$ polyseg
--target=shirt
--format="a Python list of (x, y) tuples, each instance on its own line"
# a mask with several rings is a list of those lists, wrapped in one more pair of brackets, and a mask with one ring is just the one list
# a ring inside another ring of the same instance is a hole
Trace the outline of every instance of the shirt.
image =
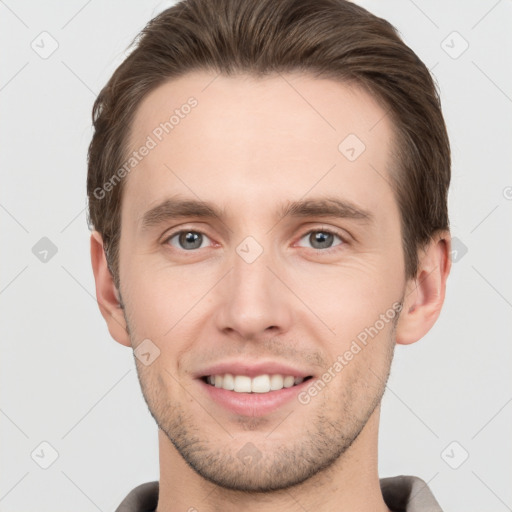
[[(379, 479), (384, 500), (389, 509), (393, 512), (442, 512), (442, 510), (425, 482), (420, 478), (413, 476), (398, 476)], [(116, 510), (116, 512), (155, 512), (158, 503), (159, 481), (155, 481), (142, 484), (133, 489), (125, 498)]]

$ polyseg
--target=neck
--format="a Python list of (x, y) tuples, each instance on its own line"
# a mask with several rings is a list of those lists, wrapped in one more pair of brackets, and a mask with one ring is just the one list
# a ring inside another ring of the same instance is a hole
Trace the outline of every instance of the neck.
[(267, 493), (248, 493), (222, 488), (206, 480), (195, 472), (184, 460), (164, 433), (159, 428), (160, 483), (157, 512), (172, 512), (179, 510), (206, 512), (263, 512), (309, 510), (317, 512), (346, 512), (364, 511), (389, 512), (381, 494), (377, 468), (378, 428), (380, 405), (375, 410), (358, 437), (347, 451), (330, 467), (316, 473), (314, 477), (296, 486)]

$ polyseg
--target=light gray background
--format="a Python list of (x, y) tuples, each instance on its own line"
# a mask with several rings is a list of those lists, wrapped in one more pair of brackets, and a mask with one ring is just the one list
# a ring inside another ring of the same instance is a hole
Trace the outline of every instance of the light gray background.
[[(1, 511), (112, 511), (133, 486), (158, 478), (157, 430), (142, 398), (131, 351), (111, 339), (97, 307), (89, 255), (89, 236), (85, 213), (86, 150), (91, 136), (90, 110), (96, 94), (123, 59), (126, 47), (147, 21), (172, 2), (104, 0), (38, 1), (0, 1), (1, 74), (0, 79), (1, 180), (0, 193), (0, 233), (1, 381), (0, 428), (2, 437), (0, 503)], [(407, 42), (433, 71), (439, 86), (453, 150), (453, 177), (450, 198), (452, 232), (459, 240), (443, 313), (433, 330), (419, 343), (397, 349), (381, 416), (380, 475), (414, 474), (428, 482), (445, 511), (512, 511), (512, 388), (510, 380), (512, 287), (510, 222), (512, 205), (511, 146), (512, 85), (511, 81), (512, 7), (511, 0), (459, 1), (366, 0), (359, 3), (395, 24)], [(43, 263), (31, 250), (42, 237), (50, 238), (58, 252)], [(39, 35), (45, 30), (58, 44), (57, 50), (45, 60), (30, 47), (33, 41), (39, 52), (51, 50), (52, 39)], [(39, 465), (51, 462), (51, 447), (58, 452), (58, 459), (46, 470)]]

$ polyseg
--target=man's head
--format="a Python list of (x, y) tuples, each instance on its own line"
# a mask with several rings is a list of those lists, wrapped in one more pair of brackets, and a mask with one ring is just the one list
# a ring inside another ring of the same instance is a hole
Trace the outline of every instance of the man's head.
[(125, 174), (133, 169), (129, 157), (134, 148), (129, 147), (129, 136), (135, 114), (142, 100), (159, 85), (195, 70), (207, 70), (225, 75), (244, 73), (257, 77), (294, 71), (300, 71), (364, 88), (381, 105), (387, 118), (393, 122), (395, 140), (390, 178), (400, 208), (407, 277), (416, 275), (418, 249), (426, 244), (434, 233), (448, 228), (447, 195), (450, 178), (450, 153), (448, 139), (436, 90), (428, 70), (420, 59), (401, 40), (388, 22), (351, 3), (342, 0), (298, 1), (191, 0), (177, 5), (163, 12), (149, 23), (138, 38), (136, 48), (117, 70), (97, 98), (93, 111), (95, 133), (89, 149), (88, 195), (91, 224), (102, 234), (112, 272), (117, 283), (119, 278), (119, 241), (121, 233), (120, 216)]
[[(187, 463), (203, 477), (225, 488), (253, 491), (280, 489), (305, 481), (334, 465), (357, 440), (371, 457), (379, 409), (396, 342), (411, 343), (422, 337), (433, 325), (441, 309), (449, 263), (449, 240), (446, 199), (450, 170), (449, 145), (436, 91), (427, 69), (388, 24), (347, 1), (193, 1), (177, 4), (148, 24), (135, 49), (101, 92), (94, 109), (95, 133), (90, 148), (88, 187), (91, 222), (96, 230), (91, 241), (98, 302), (116, 341), (150, 355), (135, 359), (145, 399), (162, 432)], [(293, 399), (264, 411), (231, 404), (236, 391), (229, 391), (228, 408), (206, 380), (207, 376), (235, 375), (286, 374), (312, 378), (295, 389)]]

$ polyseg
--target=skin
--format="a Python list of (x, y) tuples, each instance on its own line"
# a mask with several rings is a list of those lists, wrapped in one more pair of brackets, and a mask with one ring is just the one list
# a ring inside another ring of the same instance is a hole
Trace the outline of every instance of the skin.
[[(130, 143), (135, 150), (159, 124), (193, 95), (199, 103), (127, 177), (123, 194), (120, 248), (120, 290), (116, 290), (105, 259), (100, 233), (92, 232), (91, 253), (98, 303), (114, 340), (134, 349), (146, 338), (160, 349), (160, 355), (148, 367), (135, 358), (142, 390), (150, 411), (159, 426), (160, 484), (158, 512), (195, 509), (202, 511), (273, 511), (304, 510), (330, 511), (387, 510), (380, 491), (377, 468), (377, 445), (380, 404), (396, 343), (410, 344), (427, 334), (441, 311), (450, 264), (450, 233), (440, 232), (421, 253), (417, 277), (406, 280), (400, 229), (400, 213), (389, 180), (392, 153), (393, 127), (383, 108), (368, 94), (352, 86), (296, 73), (259, 79), (240, 75), (228, 77), (198, 71), (161, 85), (143, 100), (135, 116)], [(398, 301), (404, 308), (306, 405), (294, 400), (266, 416), (234, 415), (210, 400), (193, 375), (201, 368), (230, 358), (275, 360), (295, 365), (320, 378), (363, 330), (372, 325)], [(144, 213), (168, 197), (209, 201), (225, 212), (222, 220), (189, 217), (170, 219), (144, 230), (141, 223)], [(324, 216), (280, 217), (276, 210), (288, 201), (327, 197), (348, 201), (372, 215), (371, 221)], [(352, 163), (337, 149), (341, 141), (351, 132), (365, 142), (366, 150)], [(235, 250), (248, 235), (254, 238), (264, 251), (253, 263), (247, 263)], [(179, 228), (204, 234), (200, 248), (186, 249), (174, 235)], [(250, 442), (259, 455), (258, 463), (244, 464), (236, 454)], [(321, 247), (314, 236), (326, 228), (337, 234)]]

